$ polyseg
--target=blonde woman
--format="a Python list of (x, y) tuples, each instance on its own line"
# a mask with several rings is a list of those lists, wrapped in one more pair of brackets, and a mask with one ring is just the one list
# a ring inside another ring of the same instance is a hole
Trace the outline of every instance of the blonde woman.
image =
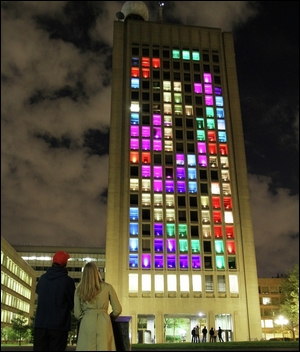
[[(78, 351), (116, 351), (116, 347), (112, 327), (111, 318), (115, 319), (121, 314), (122, 308), (114, 288), (110, 284), (103, 281), (96, 265), (94, 262), (88, 262), (84, 267), (81, 280), (75, 291), (74, 298), (74, 314), (77, 319), (81, 320), (80, 325), (76, 349)], [(109, 306), (111, 304), (112, 311), (109, 316), (108, 312)]]

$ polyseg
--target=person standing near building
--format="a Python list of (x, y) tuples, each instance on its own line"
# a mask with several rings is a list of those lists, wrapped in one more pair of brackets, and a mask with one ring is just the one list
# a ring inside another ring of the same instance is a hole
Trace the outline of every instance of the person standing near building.
[[(112, 285), (103, 281), (98, 270), (97, 265), (93, 262), (87, 262), (84, 267), (81, 280), (75, 291), (74, 298), (74, 315), (80, 322), (76, 351), (116, 351), (116, 347), (111, 319), (115, 319), (122, 313), (122, 308), (116, 293)], [(108, 314), (109, 305), (111, 305), (112, 313)]]
[(212, 327), (209, 332), (210, 337), (210, 341), (208, 342), (214, 342), (214, 328)]
[(219, 343), (220, 342), (224, 342), (223, 338), (222, 337), (222, 331), (221, 327), (219, 327), (218, 332)]
[(193, 327), (192, 332), (191, 330), (192, 338), (192, 343), (195, 343), (196, 341), (196, 327)]
[(205, 325), (204, 328), (202, 330), (202, 335), (203, 333), (202, 338), (202, 342), (207, 342), (207, 333), (208, 331)]
[(59, 251), (54, 254), (52, 265), (39, 279), (36, 288), (36, 292), (38, 296), (37, 305), (34, 322), (34, 336), (33, 351), (65, 351), (68, 340), (68, 335), (71, 325), (71, 312), (74, 307), (74, 300), (75, 284), (73, 279), (68, 276), (68, 272), (66, 266), (70, 255), (63, 251)]

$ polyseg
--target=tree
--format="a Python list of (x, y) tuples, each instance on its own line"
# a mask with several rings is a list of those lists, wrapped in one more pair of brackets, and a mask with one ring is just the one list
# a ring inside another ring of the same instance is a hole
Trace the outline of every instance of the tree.
[(295, 340), (295, 330), (298, 326), (299, 329), (299, 266), (295, 265), (287, 274), (287, 276), (283, 280), (280, 287), (281, 291), (281, 299), (280, 310), (281, 314), (285, 316), (289, 321), (285, 328), (291, 331), (293, 335), (293, 339)]
[(15, 333), (16, 333), (18, 341), (20, 346), (21, 344), (22, 339), (26, 337), (29, 328), (28, 323), (26, 318), (23, 314), (22, 312), (19, 312), (18, 316), (15, 318), (11, 320), (12, 328)]

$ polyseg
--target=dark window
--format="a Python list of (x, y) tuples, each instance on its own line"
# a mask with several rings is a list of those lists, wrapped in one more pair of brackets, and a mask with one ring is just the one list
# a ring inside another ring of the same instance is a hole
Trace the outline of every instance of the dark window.
[(176, 139), (183, 139), (183, 131), (181, 130), (176, 130), (175, 133)]
[(220, 74), (220, 67), (215, 65), (213, 67), (213, 72), (218, 74), (219, 72)]
[(142, 104), (142, 112), (150, 112), (150, 109), (149, 104)]
[(132, 91), (131, 94), (131, 99), (134, 100), (139, 100), (139, 92)]
[(160, 101), (160, 93), (153, 93), (153, 101), (157, 102)]
[(213, 62), (218, 63), (219, 61), (219, 56), (217, 55), (212, 55)]
[(131, 166), (130, 169), (130, 176), (138, 176), (139, 174), (139, 168), (136, 166)]
[(178, 206), (181, 207), (185, 207), (186, 205), (186, 200), (184, 196), (178, 196)]
[(196, 211), (191, 211), (190, 214), (190, 220), (193, 221), (198, 221), (198, 212)]
[(218, 171), (211, 171), (211, 180), (216, 181), (218, 181)]
[(203, 65), (204, 71), (205, 72), (210, 72), (210, 65)]
[(172, 155), (165, 155), (165, 164), (168, 165), (173, 165), (173, 159)]
[(189, 84), (185, 84), (184, 87), (185, 92), (191, 92), (191, 85)]
[(198, 83), (202, 82), (201, 81), (201, 77), (200, 74), (194, 74), (194, 81)]
[(156, 79), (160, 79), (160, 72), (161, 71), (155, 70), (153, 72), (153, 78)]
[(163, 69), (169, 69), (170, 67), (170, 62), (168, 61), (163, 61)]
[(186, 73), (184, 73), (184, 81), (190, 82), (191, 81), (191, 77), (190, 74)]
[(204, 253), (211, 253), (211, 242), (209, 241), (204, 241), (203, 243)]
[(228, 265), (229, 269), (236, 269), (236, 261), (235, 257), (228, 257)]
[(205, 269), (212, 269), (212, 258), (207, 256), (204, 256), (204, 265)]
[(193, 207), (197, 207), (197, 198), (195, 197), (190, 197), (189, 200), (190, 206)]
[(151, 231), (150, 224), (142, 224), (142, 235), (145, 236), (150, 236), (151, 233), (149, 232)]
[(178, 127), (182, 127), (182, 118), (175, 118), (175, 126)]
[(169, 58), (170, 56), (170, 54), (168, 50), (163, 50), (163, 57), (165, 58)]
[(178, 211), (178, 217), (179, 221), (186, 221), (186, 212), (184, 211)]
[(199, 235), (199, 231), (198, 226), (191, 226), (191, 237), (198, 237)]
[(149, 80), (145, 81), (142, 81), (142, 88), (145, 89), (149, 89)]
[(142, 209), (142, 219), (143, 221), (148, 220), (150, 221), (150, 209)]
[(161, 160), (161, 154), (154, 154), (154, 164), (159, 165), (161, 165), (162, 161)]
[(148, 57), (149, 57), (149, 49), (147, 48), (143, 48), (142, 51), (142, 55)]
[(176, 70), (180, 70), (180, 62), (173, 62), (173, 69)]
[(208, 194), (208, 185), (203, 183), (201, 183), (200, 186), (200, 190), (201, 194)]
[(130, 205), (138, 205), (138, 195), (136, 194), (130, 194)]
[(183, 152), (183, 143), (176, 143), (176, 152)]
[(174, 72), (173, 75), (175, 81), (180, 81), (181, 77), (180, 79), (180, 73), (178, 72)]
[(160, 56), (159, 53), (159, 49), (153, 49), (153, 57), (159, 57)]
[(148, 92), (143, 92), (142, 95), (142, 100), (145, 101), (149, 101), (150, 96)]
[(192, 104), (192, 97), (188, 95), (185, 95), (185, 104)]
[(193, 131), (187, 131), (186, 134), (188, 140), (194, 140), (194, 135)]
[(193, 128), (193, 120), (192, 119), (188, 119), (187, 117), (186, 122), (186, 127), (189, 128)]
[(150, 239), (142, 239), (142, 251), (145, 252), (150, 252)]
[(198, 107), (196, 107), (196, 115), (199, 116), (203, 116), (203, 109)]
[(139, 48), (132, 48), (132, 55), (138, 56), (139, 54)]
[(163, 74), (163, 79), (166, 80), (170, 80), (170, 72), (164, 71)]
[(209, 61), (209, 54), (203, 54), (203, 61)]
[(207, 180), (207, 171), (205, 170), (200, 170), (199, 174), (200, 178), (200, 180)]
[(188, 143), (187, 146), (187, 151), (190, 153), (194, 153), (195, 151), (194, 144)]
[(202, 105), (202, 97), (197, 96), (195, 97), (196, 105)]
[(143, 115), (142, 118), (142, 124), (145, 125), (150, 125), (150, 119), (149, 115)]
[(221, 80), (220, 76), (214, 76), (214, 80), (215, 84), (221, 84)]
[(190, 71), (190, 64), (188, 63), (184, 63), (183, 66), (184, 70), (186, 71)]
[(193, 64), (194, 70), (195, 71), (200, 71), (200, 64), (194, 64), (196, 63)]

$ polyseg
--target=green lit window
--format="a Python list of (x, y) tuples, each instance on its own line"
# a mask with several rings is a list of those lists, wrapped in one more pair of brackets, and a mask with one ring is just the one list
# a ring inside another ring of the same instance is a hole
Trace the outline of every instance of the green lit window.
[(167, 224), (166, 227), (166, 232), (168, 237), (174, 237), (175, 235), (175, 224)]
[(217, 254), (221, 254), (224, 253), (224, 248), (223, 241), (217, 240), (215, 242), (215, 250)]
[(180, 59), (180, 51), (175, 49), (173, 49), (172, 52), (173, 59)]
[(190, 52), (186, 50), (183, 50), (182, 53), (182, 58), (185, 60), (190, 60)]
[(178, 232), (180, 237), (187, 237), (187, 225), (185, 224), (179, 224), (178, 227)]
[(225, 269), (225, 267), (224, 256), (216, 256), (216, 265), (217, 269)]
[(207, 128), (211, 130), (211, 129), (215, 129), (215, 123), (214, 119), (207, 119)]
[(200, 61), (200, 53), (195, 51), (192, 52), (192, 57), (193, 61)]
[(188, 241), (186, 240), (179, 240), (179, 249), (180, 253), (187, 253), (188, 251)]
[(197, 140), (200, 141), (205, 141), (205, 135), (204, 131), (198, 130), (197, 131)]
[(191, 240), (191, 249), (193, 254), (196, 253), (200, 253), (200, 244), (199, 240)]
[(206, 107), (206, 117), (214, 117), (214, 109), (211, 107)]

